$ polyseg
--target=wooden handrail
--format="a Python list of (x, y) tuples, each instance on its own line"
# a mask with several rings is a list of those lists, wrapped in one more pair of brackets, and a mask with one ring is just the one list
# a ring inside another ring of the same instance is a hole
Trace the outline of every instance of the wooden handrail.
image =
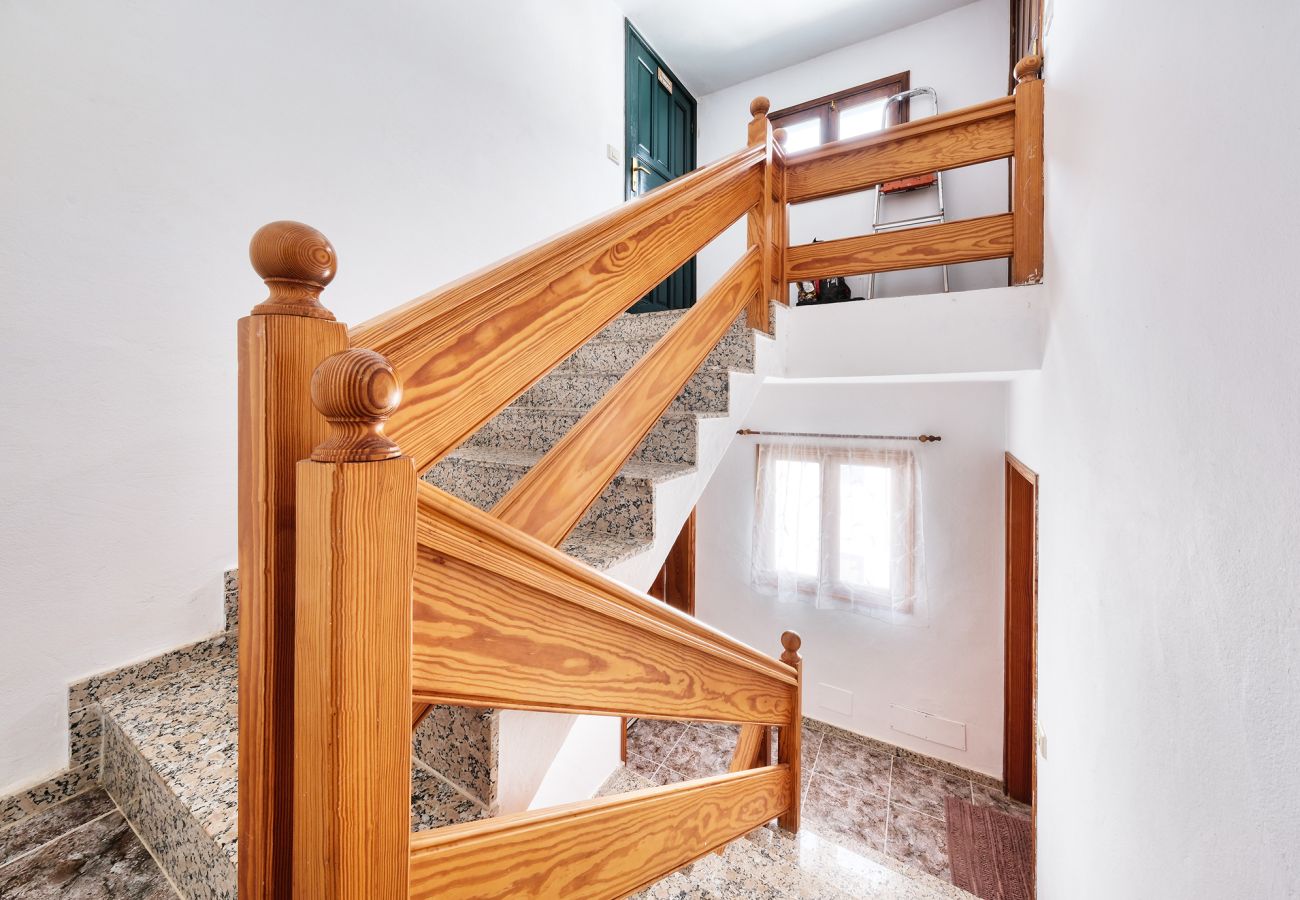
[(417, 702), (697, 720), (790, 724), (797, 682), (793, 668), (631, 589), (460, 500), (424, 483), (418, 490), (417, 541), (413, 641), (413, 696)]
[(894, 126), (866, 136), (833, 142), (786, 157), (786, 200), (791, 203), (799, 203), (864, 190), (887, 181), (1011, 157), (1015, 148), (1015, 97), (1003, 97), (992, 101)]
[(349, 331), (351, 344), (378, 351), (391, 361), (404, 387), (404, 401), (388, 430), (422, 472), (436, 462), (760, 201), (764, 147), (751, 147), (704, 167), (569, 232), (422, 297)]
[(550, 545), (558, 546), (599, 496), (751, 299), (761, 296), (762, 253), (753, 246), (700, 301), (690, 309), (644, 357), (532, 468), (521, 478), (493, 509), (493, 515)]
[(1013, 252), (1013, 218), (1010, 213), (911, 228), (877, 234), (799, 245), (788, 249), (785, 275), (789, 281), (805, 280), (850, 274), (865, 274), (1010, 257)]
[(566, 900), (606, 900), (632, 893), (778, 816), (798, 789), (788, 766), (780, 765), (637, 791), (610, 797), (421, 832), (412, 837), (410, 847), (410, 897), (415, 899), (562, 897)]

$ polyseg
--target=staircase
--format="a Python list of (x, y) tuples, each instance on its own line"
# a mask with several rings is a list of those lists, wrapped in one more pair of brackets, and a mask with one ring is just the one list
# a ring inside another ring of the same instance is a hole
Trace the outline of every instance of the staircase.
[[(74, 685), (70, 706), (77, 724), (88, 717), (99, 726), (73, 729), (78, 738), (102, 738), (102, 780), (173, 882), (192, 898), (233, 898), (236, 894), (237, 848), (237, 689), (238, 577), (234, 571), (226, 574), (226, 628), (215, 638)], [(667, 481), (696, 479), (689, 496), (696, 497), (722, 455), (717, 446), (700, 448), (700, 427), (733, 435), (762, 378), (754, 370), (775, 368), (775, 340), (747, 328), (743, 314), (729, 329), (562, 547), (565, 552), (601, 570), (644, 556), (651, 557), (648, 566), (658, 565), (675, 535), (656, 535), (656, 494)], [(424, 480), (488, 511), (683, 316), (683, 310), (621, 316), (426, 473)], [(411, 829), (415, 832), (483, 818), (497, 813), (498, 737), (496, 712), (484, 708), (438, 705), (423, 718), (412, 737)]]
[[(745, 836), (798, 832), (801, 806), (801, 639), (786, 631), (779, 659), (749, 647), (628, 587), (648, 583), (728, 444), (764, 373), (777, 370), (769, 313), (793, 280), (1010, 258), (1013, 283), (1037, 283), (1042, 271), (1042, 94), (1036, 57), (1018, 64), (1016, 95), (786, 157), (760, 98), (752, 104), (747, 147), (584, 225), (349, 330), (320, 301), (335, 272), (335, 252), (321, 233), (297, 222), (275, 222), (256, 233), (249, 254), (270, 295), (240, 322), (240, 579), (237, 624), (231, 584), (226, 631), (211, 639), (73, 686), (69, 702), (74, 761), (88, 767), (101, 746), (103, 782), (184, 895), (199, 898), (554, 897), (602, 899), (642, 889)], [(649, 788), (616, 776), (614, 794), (547, 810), (498, 813), (498, 723), (493, 708), (729, 724), (736, 744), (727, 773)], [(787, 205), (868, 189), (886, 181), (999, 159), (1014, 160), (1013, 212), (883, 234), (788, 247)], [(691, 310), (631, 317), (620, 313), (740, 219), (748, 223), (745, 252)]]

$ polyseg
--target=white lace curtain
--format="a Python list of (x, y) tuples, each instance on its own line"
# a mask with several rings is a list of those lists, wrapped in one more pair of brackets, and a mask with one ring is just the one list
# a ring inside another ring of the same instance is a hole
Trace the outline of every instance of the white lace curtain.
[(759, 444), (751, 578), (756, 591), (790, 602), (810, 603), (820, 608), (849, 610), (900, 623), (914, 623), (925, 613), (925, 582), (920, 470), (916, 453), (903, 447), (852, 447), (791, 442)]

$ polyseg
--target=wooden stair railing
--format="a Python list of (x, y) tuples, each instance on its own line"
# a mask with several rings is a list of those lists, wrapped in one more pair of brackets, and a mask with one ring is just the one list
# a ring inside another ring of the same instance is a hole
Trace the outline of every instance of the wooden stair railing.
[[(247, 898), (622, 896), (769, 820), (799, 827), (801, 676), (799, 636), (787, 632), (777, 661), (580, 564), (556, 550), (742, 309), (753, 327), (768, 329), (770, 304), (797, 278), (1010, 256), (1015, 284), (1037, 281), (1042, 269), (1042, 96), (1037, 57), (1018, 64), (1015, 96), (786, 157), (761, 97), (750, 106), (749, 147), (578, 228), (347, 332), (319, 302), (335, 270), (335, 251), (318, 231), (297, 223), (275, 222), (255, 234), (250, 254), (271, 295), (240, 323), (240, 896)], [(432, 703), (735, 723), (741, 726), (730, 774), (414, 835), (408, 835), (411, 709)], [(421, 482), (417, 477), (742, 215), (747, 218), (747, 249), (738, 262), (489, 514)], [(862, 189), (899, 177), (1002, 158), (1014, 159), (1012, 213), (882, 235), (787, 249), (787, 205)], [(770, 728), (777, 728), (777, 758), (770, 766)]]

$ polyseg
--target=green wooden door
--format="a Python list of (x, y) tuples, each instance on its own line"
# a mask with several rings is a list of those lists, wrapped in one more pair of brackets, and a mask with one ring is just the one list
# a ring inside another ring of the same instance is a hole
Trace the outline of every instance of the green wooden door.
[[(693, 169), (696, 161), (696, 101), (628, 22), (627, 26), (626, 73), (626, 194), (628, 198), (639, 196)], [(693, 258), (631, 308), (632, 312), (687, 308), (695, 303), (696, 296), (695, 262)]]

